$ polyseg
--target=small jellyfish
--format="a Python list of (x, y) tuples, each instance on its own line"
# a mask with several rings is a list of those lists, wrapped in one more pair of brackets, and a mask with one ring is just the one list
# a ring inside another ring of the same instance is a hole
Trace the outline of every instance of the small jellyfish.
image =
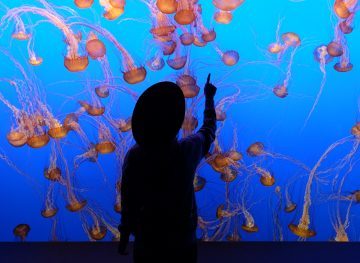
[(351, 134), (355, 136), (356, 138), (360, 138), (360, 122), (357, 122), (351, 129)]
[(153, 18), (153, 26), (150, 31), (154, 38), (162, 42), (166, 42), (172, 40), (172, 35), (175, 30), (176, 30), (176, 26), (174, 26), (168, 16), (162, 13), (157, 11), (157, 12), (152, 14)]
[(255, 142), (248, 147), (246, 151), (247, 153), (250, 157), (254, 157), (259, 156), (265, 153), (264, 151), (264, 147), (263, 143), (259, 142)]
[(171, 55), (175, 52), (177, 45), (177, 43), (176, 42), (171, 40), (171, 41), (166, 42), (162, 43), (161, 44), (161, 49), (163, 53), (164, 56)]
[(16, 237), (19, 237), (21, 241), (25, 241), (25, 240), (29, 233), (31, 229), (29, 225), (27, 224), (19, 224), (14, 228), (13, 233)]
[(108, 85), (100, 85), (95, 88), (95, 92), (98, 97), (101, 98), (105, 98), (109, 97), (110, 93)]
[(8, 142), (13, 146), (16, 147), (21, 147), (26, 144), (27, 140), (28, 139), (26, 134), (24, 132), (13, 130), (11, 130), (7, 135), (6, 137)]
[(217, 10), (214, 14), (214, 20), (217, 22), (221, 24), (228, 24), (232, 21), (233, 17), (232, 13), (229, 11)]
[(64, 138), (66, 137), (69, 131), (69, 130), (66, 126), (59, 124), (61, 125), (51, 127), (48, 131), (48, 134), (51, 138), (55, 139), (59, 139)]
[(156, 55), (148, 60), (147, 63), (146, 63), (149, 68), (154, 71), (158, 71), (162, 69), (163, 68), (165, 64), (164, 60), (161, 55)]
[(232, 66), (236, 64), (238, 64), (237, 63), (239, 59), (239, 53), (237, 51), (233, 50), (231, 50), (224, 52), (222, 55), (222, 60), (224, 64), (228, 66)]
[(104, 43), (100, 40), (98, 38), (93, 32), (90, 32), (86, 42), (86, 50), (91, 58), (94, 59), (96, 59), (104, 57), (106, 54), (106, 48)]
[(86, 69), (89, 63), (88, 57), (86, 56), (65, 56), (64, 61), (64, 66), (71, 72), (78, 72), (82, 71)]
[(340, 30), (341, 30), (343, 34), (349, 34), (353, 32), (353, 27), (354, 13), (353, 13), (345, 20), (340, 22), (339, 25), (338, 24)]
[(29, 59), (29, 64), (31, 64), (33, 66), (38, 66), (42, 64), (43, 60), (42, 58), (35, 55), (33, 57), (32, 55)]
[(259, 229), (257, 225), (256, 225), (253, 217), (250, 213), (246, 208), (243, 208), (243, 213), (245, 218), (244, 222), (241, 226), (241, 228), (245, 231), (249, 233), (255, 233), (259, 231)]
[(118, 129), (122, 132), (126, 132), (130, 131), (132, 127), (131, 122), (131, 116), (130, 118), (124, 119), (120, 119), (118, 122)]
[[(100, 4), (104, 9), (103, 17), (107, 19), (108, 20), (114, 20), (121, 16), (124, 12), (124, 5), (121, 6), (121, 3), (119, 8), (112, 5), (111, 2), (115, 5), (119, 4), (115, 2), (119, 2), (118, 1), (104, 0), (100, 0)], [(121, 2), (122, 2), (126, 3), (123, 1), (119, 1)]]
[(193, 34), (188, 32), (184, 32), (186, 33), (181, 34), (179, 38), (180, 38), (180, 41), (182, 45), (186, 46), (190, 45), (194, 43), (195, 38)]
[(74, 4), (79, 8), (88, 8), (92, 6), (94, 1), (95, 0), (74, 0)]
[(232, 11), (239, 7), (242, 3), (243, 5), (244, 0), (214, 0), (212, 1), (214, 5), (214, 6), (221, 10), (226, 11)]
[(157, 0), (156, 3), (156, 5), (161, 12), (165, 14), (172, 14), (176, 12), (177, 10), (178, 5), (177, 0)]
[(340, 58), (340, 61), (334, 65), (334, 69), (337, 71), (342, 73), (351, 71), (353, 68), (353, 64), (351, 63), (350, 62), (348, 47), (345, 47), (344, 52)]
[(226, 183), (230, 183), (234, 181), (237, 177), (239, 173), (238, 170), (232, 167), (229, 167), (227, 166), (222, 169), (221, 168), (221, 172), (220, 179)]
[(263, 186), (269, 187), (274, 185), (275, 183), (275, 178), (271, 172), (257, 166), (255, 168), (256, 172), (260, 175), (260, 181)]
[(47, 145), (50, 139), (48, 135), (49, 134), (44, 133), (42, 134), (34, 135), (28, 138), (27, 141), (28, 146), (30, 146), (32, 148), (41, 148)]
[(116, 147), (109, 128), (103, 124), (101, 122), (99, 125), (99, 136), (98, 134), (99, 140), (98, 138), (99, 141), (95, 146), (96, 151), (100, 153), (101, 154), (107, 154), (112, 153), (115, 151)]
[(176, 70), (178, 70), (184, 67), (187, 61), (187, 56), (185, 55), (176, 54), (174, 58), (168, 58), (167, 60), (167, 64), (172, 68)]
[(276, 96), (280, 98), (284, 98), (288, 96), (288, 90), (286, 86), (282, 85), (278, 85), (273, 88), (273, 92)]
[(196, 84), (196, 80), (193, 76), (183, 73), (185, 74), (180, 75), (176, 80), (176, 84), (180, 87), (183, 92), (185, 98), (192, 98), (197, 96), (200, 90), (199, 86)]
[(342, 56), (344, 52), (341, 43), (335, 42), (337, 41), (331, 41), (327, 46), (327, 51), (330, 56), (334, 57), (338, 57)]
[(42, 208), (41, 215), (45, 218), (49, 218), (53, 217), (57, 214), (58, 210), (54, 203), (54, 185), (53, 183), (49, 185), (47, 193), (45, 199), (45, 206), (43, 210)]
[(197, 174), (196, 174), (194, 178), (194, 191), (197, 192), (201, 191), (205, 186), (206, 184), (206, 179), (203, 177)]
[(208, 43), (214, 41), (216, 38), (216, 33), (214, 29), (208, 30), (204, 28), (202, 31), (203, 31), (201, 37), (203, 41)]
[(82, 108), (84, 108), (87, 113), (92, 116), (99, 116), (103, 115), (105, 111), (105, 107), (104, 106), (96, 105), (92, 105), (84, 101), (79, 101), (79, 105), (80, 104)]
[(188, 25), (195, 21), (196, 15), (195, 17), (194, 9), (194, 5), (192, 0), (178, 0), (177, 9), (174, 18), (177, 23), (181, 25)]

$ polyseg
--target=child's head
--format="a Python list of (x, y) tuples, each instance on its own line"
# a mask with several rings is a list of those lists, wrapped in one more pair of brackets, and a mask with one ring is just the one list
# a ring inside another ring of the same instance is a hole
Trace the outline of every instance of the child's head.
[(146, 90), (139, 98), (135, 106), (132, 117), (132, 128), (134, 137), (136, 141), (140, 146), (153, 147), (166, 145), (173, 141), (178, 133), (184, 120), (185, 110), (185, 101), (183, 93), (179, 86), (171, 82), (159, 82)]

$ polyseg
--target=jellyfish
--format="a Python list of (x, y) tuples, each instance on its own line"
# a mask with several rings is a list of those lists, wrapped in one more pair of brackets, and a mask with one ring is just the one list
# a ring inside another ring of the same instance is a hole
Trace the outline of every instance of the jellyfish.
[(243, 4), (244, 0), (214, 0), (212, 1), (215, 7), (223, 11), (232, 11), (239, 7), (239, 6)]
[(314, 59), (320, 63), (320, 71), (322, 72), (323, 76), (321, 83), (320, 88), (314, 103), (305, 121), (304, 127), (305, 126), (309, 120), (319, 101), (325, 85), (326, 81), (326, 72), (325, 68), (326, 64), (330, 62), (332, 59), (327, 50), (327, 46), (326, 45), (322, 45), (317, 47), (314, 51)]
[(124, 8), (125, 2), (124, 0), (121, 1), (117, 0), (100, 0), (100, 4), (104, 9), (103, 17), (107, 19), (108, 20), (114, 20), (121, 16), (124, 12)]
[(253, 217), (248, 210), (244, 207), (242, 213), (243, 211), (244, 218), (245, 218), (244, 222), (241, 226), (241, 227), (245, 232), (252, 233), (258, 232), (259, 230), (258, 226), (256, 225)]
[(171, 41), (172, 40), (172, 36), (175, 30), (176, 30), (176, 26), (174, 26), (168, 16), (157, 10), (152, 8), (150, 8), (152, 11), (153, 22), (153, 26), (150, 31), (154, 38), (155, 39), (160, 41), (163, 42)]
[(79, 8), (88, 8), (92, 6), (94, 1), (95, 0), (74, 0), (74, 4)]
[(231, 11), (225, 11), (218, 9), (214, 14), (214, 20), (219, 23), (222, 24), (228, 24), (232, 21), (233, 17)]
[(93, 105), (85, 101), (79, 101), (79, 103), (81, 106), (89, 115), (94, 116), (99, 116), (103, 115), (105, 111), (105, 107), (103, 106), (101, 106), (100, 102), (98, 102)]
[(342, 21), (338, 24), (339, 29), (341, 30), (343, 34), (349, 34), (353, 32), (353, 27), (354, 13), (352, 13), (348, 18)]
[(25, 26), (22, 20), (17, 16), (14, 17), (15, 23), (15, 28), (11, 36), (13, 38), (17, 40), (28, 40), (31, 38), (31, 34), (29, 33), (27, 33)]
[(257, 166), (255, 166), (256, 173), (257, 172), (260, 176), (260, 181), (263, 186), (269, 187), (274, 185), (275, 183), (275, 178), (271, 172), (267, 170)]
[(183, 32), (185, 33), (181, 34), (179, 38), (182, 45), (187, 46), (188, 46), (194, 43), (195, 39), (194, 35), (192, 33), (188, 32)]
[(235, 93), (228, 96), (223, 97), (219, 102), (217, 102), (215, 109), (216, 113), (216, 117), (217, 121), (221, 121), (222, 122), (226, 120), (227, 116), (226, 111), (227, 113), (228, 108), (237, 101), (240, 94), (240, 90), (238, 87), (237, 90)]
[(182, 68), (186, 65), (188, 57), (186, 56), (188, 55), (182, 55), (181, 52), (181, 46), (179, 45), (178, 44), (175, 50), (175, 56), (172, 58), (168, 57), (167, 62), (168, 65), (173, 69), (178, 70)]
[(154, 71), (158, 71), (162, 69), (165, 65), (164, 59), (163, 58), (160, 54), (156, 54), (155, 56), (151, 58), (147, 61), (147, 65), (150, 69)]
[[(43, 60), (41, 57), (37, 56), (33, 49), (32, 44), (33, 46), (33, 41), (29, 41), (28, 44), (28, 50), (29, 58), (28, 62), (33, 66), (38, 66), (42, 64)], [(31, 39), (33, 40), (34, 38), (32, 37)]]
[(289, 187), (292, 182), (291, 180), (286, 186), (285, 189), (285, 206), (284, 210), (286, 213), (290, 213), (294, 211), (297, 207), (297, 205), (296, 203), (292, 201), (289, 191)]
[(349, 17), (351, 13), (350, 9), (351, 9), (353, 5), (356, 5), (357, 1), (358, 0), (349, 0), (351, 1), (345, 0), (336, 0), (334, 4), (334, 11), (336, 15), (340, 18), (345, 19)]
[(108, 154), (114, 152), (116, 147), (114, 140), (111, 134), (110, 130), (107, 126), (102, 123), (99, 123), (99, 135), (98, 143), (95, 145), (95, 149), (101, 154)]
[(108, 86), (109, 85), (102, 85), (95, 87), (95, 91), (96, 95), (100, 98), (105, 98), (109, 97), (110, 93)]
[(114, 210), (115, 212), (120, 214), (122, 210), (121, 201), (121, 182), (119, 179), (116, 183), (116, 188), (115, 186), (116, 192), (116, 200), (114, 206)]
[(177, 0), (157, 0), (156, 3), (157, 8), (163, 13), (166, 14), (172, 14), (176, 12), (177, 10), (178, 5)]
[(14, 237), (19, 237), (21, 241), (25, 241), (25, 240), (29, 233), (31, 229), (29, 225), (27, 224), (19, 224), (14, 228), (13, 233), (16, 236)]
[(334, 69), (339, 72), (348, 72), (352, 70), (353, 69), (353, 65), (354, 64), (350, 63), (349, 54), (349, 52), (347, 47), (345, 47), (344, 52), (341, 56), (340, 58), (340, 62), (339, 62), (334, 65)]
[(106, 48), (103, 42), (100, 40), (98, 38), (93, 32), (90, 32), (87, 39), (86, 44), (86, 50), (91, 58), (94, 59), (96, 59), (104, 57), (106, 54)]
[(205, 186), (206, 184), (206, 179), (198, 174), (199, 173), (196, 173), (194, 179), (194, 191), (197, 192), (201, 191)]
[(198, 125), (198, 120), (193, 114), (191, 111), (192, 110), (186, 110), (186, 111), (183, 123), (182, 125), (183, 137), (186, 137), (190, 135), (194, 132)]
[(221, 58), (223, 63), (228, 66), (233, 66), (237, 64), (239, 60), (239, 54), (238, 52), (234, 50), (230, 50), (223, 52), (219, 47), (215, 45), (215, 49), (217, 53), (218, 53)]
[(175, 14), (174, 18), (177, 23), (181, 25), (186, 25), (190, 24), (194, 22), (196, 18), (194, 10), (194, 4), (192, 0), (178, 0), (176, 13)]
[(49, 218), (53, 217), (57, 214), (58, 210), (54, 202), (54, 190), (55, 184), (52, 182), (51, 182), (48, 187), (47, 193), (45, 199), (44, 207), (42, 211), (41, 210), (41, 215), (45, 218)]
[(79, 54), (79, 41), (76, 36), (71, 29), (65, 22), (64, 18), (59, 15), (54, 9), (47, 6), (43, 8), (31, 6), (22, 6), (8, 10), (5, 16), (2, 17), (0, 24), (3, 25), (10, 21), (14, 19), (17, 24), (22, 14), (26, 14), (30, 13), (39, 15), (47, 19), (51, 23), (62, 31), (65, 37), (67, 45), (67, 53), (64, 59), (64, 65), (69, 71), (73, 72), (77, 72), (82, 71), (86, 69), (88, 65), (88, 56)]
[(172, 55), (175, 51), (177, 46), (177, 42), (176, 42), (172, 40), (171, 41), (165, 42), (160, 43), (161, 49), (163, 53), (164, 56)]

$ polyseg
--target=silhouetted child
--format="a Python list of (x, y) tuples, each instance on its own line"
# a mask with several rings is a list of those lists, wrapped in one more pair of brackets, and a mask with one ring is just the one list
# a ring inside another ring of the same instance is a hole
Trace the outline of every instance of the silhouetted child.
[(208, 151), (215, 138), (216, 124), (216, 115), (214, 105), (214, 97), (216, 93), (216, 87), (209, 82), (210, 78), (210, 73), (204, 89), (205, 101), (204, 119), (202, 127), (194, 134), (178, 141), (177, 136), (184, 120), (185, 110), (185, 100), (181, 89), (175, 84), (171, 82), (160, 82), (147, 89), (140, 97), (136, 104), (132, 117), (132, 131), (137, 144), (130, 149), (125, 158), (123, 167), (121, 193), (122, 216), (119, 228), (121, 234), (119, 252), (125, 255), (130, 233), (135, 236), (134, 249), (134, 262), (180, 262), (185, 263), (196, 262), (197, 254), (196, 232), (197, 224), (197, 211), (193, 183), (196, 169), (199, 163)]

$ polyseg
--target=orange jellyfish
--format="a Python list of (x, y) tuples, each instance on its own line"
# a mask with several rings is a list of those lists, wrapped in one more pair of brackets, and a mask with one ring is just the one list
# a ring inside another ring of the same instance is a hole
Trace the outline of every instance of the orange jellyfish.
[(21, 241), (25, 241), (25, 240), (29, 233), (31, 229), (29, 225), (27, 224), (19, 224), (14, 228), (13, 233), (16, 237), (19, 237)]
[(109, 97), (110, 93), (108, 85), (104, 84), (106, 85), (102, 85), (95, 87), (95, 91), (96, 95), (100, 98), (105, 98)]
[(105, 111), (105, 107), (100, 104), (100, 102), (98, 102), (93, 105), (87, 102), (83, 101), (79, 101), (79, 103), (81, 106), (89, 115), (94, 116), (99, 116), (103, 115)]
[(17, 40), (28, 40), (31, 38), (31, 34), (26, 32), (26, 30), (25, 26), (23, 22), (19, 17), (15, 17), (14, 19), (16, 24), (15, 27), (15, 28), (11, 36), (13, 38)]
[(154, 71), (158, 71), (162, 69), (165, 65), (164, 59), (163, 58), (160, 54), (156, 54), (156, 55), (148, 60), (147, 63), (146, 63), (149, 68)]
[(109, 128), (102, 123), (100, 123), (99, 126), (99, 142), (95, 145), (95, 149), (101, 154), (108, 154), (114, 152), (116, 148), (113, 137), (112, 136)]
[[(180, 52), (176, 52), (175, 57), (171, 58), (169, 57), (167, 60), (167, 64), (172, 68), (176, 70), (178, 70), (184, 67), (187, 61), (187, 56), (185, 55), (181, 55)], [(177, 50), (179, 49), (178, 47)]]
[(340, 22), (338, 26), (340, 30), (341, 30), (343, 34), (349, 34), (353, 32), (353, 27), (354, 13), (352, 13), (348, 18)]
[(114, 8), (118, 8), (123, 9), (125, 8), (126, 0), (109, 0), (110, 5), (114, 7)]
[(206, 179), (198, 174), (195, 174), (194, 181), (194, 191), (197, 192), (201, 191), (205, 186), (206, 184)]
[(181, 34), (179, 38), (182, 45), (187, 46), (193, 44), (195, 40), (195, 38), (193, 34), (189, 32), (183, 32), (185, 33)]
[[(100, 4), (104, 9), (103, 17), (109, 20), (114, 20), (121, 16), (124, 12), (124, 9), (125, 1), (123, 1), (100, 0)], [(114, 5), (114, 7), (111, 3), (111, 1)], [(122, 3), (122, 1), (123, 2), (123, 6)], [(118, 7), (115, 6), (120, 6)]]
[(348, 3), (349, 1), (349, 3), (353, 2), (357, 2), (356, 0), (352, 0), (348, 1), (349, 0), (336, 0), (334, 4), (334, 11), (336, 15), (340, 18), (345, 19), (349, 17), (351, 13), (349, 9), (350, 9), (350, 7)]
[(214, 20), (217, 22), (221, 24), (228, 24), (232, 21), (233, 17), (232, 13), (229, 11), (217, 10), (214, 14)]
[(215, 45), (215, 51), (219, 54), (221, 58), (223, 63), (228, 66), (233, 66), (238, 63), (239, 59), (239, 54), (238, 52), (234, 50), (230, 50), (223, 52), (219, 47)]
[(275, 178), (271, 172), (260, 167), (256, 166), (255, 167), (256, 172), (260, 175), (260, 181), (263, 186), (265, 186), (269, 187), (274, 185), (275, 183)]
[(28, 146), (30, 146), (32, 148), (41, 148), (47, 145), (50, 139), (48, 135), (45, 133), (41, 133), (39, 134), (35, 134), (28, 138), (27, 141)]
[(178, 0), (177, 9), (174, 18), (177, 23), (181, 25), (186, 25), (190, 24), (195, 21), (196, 15), (195, 17), (194, 6), (193, 0)]
[(175, 52), (177, 45), (178, 44), (174, 41), (172, 40), (167, 42), (161, 43), (160, 42), (160, 46), (163, 53), (163, 55), (168, 56), (166, 55), (171, 55)]
[(263, 143), (259, 142), (254, 142), (256, 143), (251, 144), (246, 151), (249, 156), (254, 157), (259, 156), (263, 154), (264, 154), (264, 147)]
[(232, 11), (239, 7), (242, 3), (243, 5), (244, 0), (214, 0), (212, 1), (214, 5), (214, 6), (221, 10), (226, 11)]
[(95, 0), (74, 0), (74, 4), (79, 8), (88, 8), (92, 6), (94, 1)]
[(87, 39), (86, 44), (86, 50), (91, 58), (94, 59), (96, 59), (104, 57), (106, 54), (106, 48), (103, 42), (100, 40), (98, 38), (93, 32), (90, 32)]
[(27, 140), (28, 139), (26, 134), (25, 133), (25, 132), (15, 130), (11, 130), (7, 135), (6, 138), (7, 140), (12, 146), (17, 147), (21, 147), (26, 144)]
[(176, 84), (180, 87), (183, 92), (185, 98), (193, 98), (197, 96), (200, 90), (199, 86), (196, 83), (196, 79), (192, 76), (188, 74), (185, 73), (181, 75), (176, 79)]
[(249, 233), (254, 233), (259, 231), (259, 229), (257, 225), (256, 225), (253, 217), (248, 210), (244, 207), (243, 208), (243, 214), (245, 218), (244, 222), (241, 227), (243, 230)]
[(174, 26), (168, 16), (164, 14), (163, 13), (153, 9), (151, 9), (152, 11), (153, 22), (153, 26), (150, 31), (154, 38), (155, 39), (160, 41), (163, 42), (171, 41), (172, 39), (172, 35), (176, 29), (176, 26)]
[(53, 183), (51, 183), (48, 187), (47, 193), (45, 198), (45, 202), (43, 210), (41, 211), (41, 215), (45, 218), (49, 218), (53, 217), (57, 214), (58, 210), (54, 203), (54, 190), (55, 184)]
[(345, 47), (344, 50), (344, 52), (340, 58), (340, 62), (339, 62), (334, 65), (334, 69), (339, 72), (348, 72), (352, 70), (353, 69), (353, 65), (354, 64), (350, 63), (349, 54), (348, 54), (349, 52), (347, 47)]
[(178, 5), (177, 0), (157, 0), (156, 3), (157, 8), (163, 13), (166, 14), (172, 14), (176, 12)]

